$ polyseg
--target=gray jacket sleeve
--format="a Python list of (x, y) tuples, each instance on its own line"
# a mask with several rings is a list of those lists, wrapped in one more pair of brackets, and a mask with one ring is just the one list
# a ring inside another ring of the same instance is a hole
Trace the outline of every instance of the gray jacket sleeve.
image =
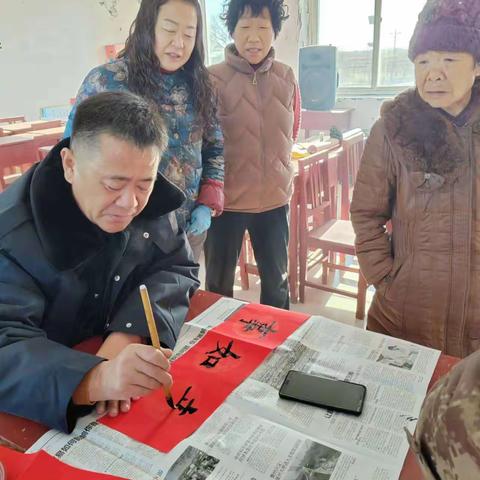
[(76, 420), (76, 410), (71, 403), (71, 398), (76, 388), (87, 372), (103, 360), (99, 357), (79, 352), (48, 339), (42, 329), (46, 300), (40, 289), (31, 277), (12, 261), (0, 254), (0, 411), (31, 419), (50, 427), (65, 431), (72, 431)]

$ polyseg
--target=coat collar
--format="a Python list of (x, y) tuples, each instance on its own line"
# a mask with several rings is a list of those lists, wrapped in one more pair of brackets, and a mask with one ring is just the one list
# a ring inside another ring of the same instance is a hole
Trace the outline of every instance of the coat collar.
[(233, 43), (226, 46), (225, 51), (225, 60), (226, 64), (230, 66), (236, 70), (241, 73), (252, 75), (256, 72), (257, 73), (264, 73), (268, 71), (272, 66), (275, 56), (275, 52), (273, 46), (270, 50), (267, 56), (262, 63), (257, 69), (254, 69), (250, 63), (238, 54), (237, 49)]
[[(468, 159), (468, 155), (459, 128), (439, 109), (433, 108), (421, 99), (416, 89), (411, 89), (397, 96), (393, 101), (387, 102), (382, 106), (381, 115), (384, 122), (387, 134), (394, 144), (398, 145), (406, 152), (406, 160), (414, 171), (433, 173), (444, 176), (449, 175)], [(480, 122), (480, 104), (477, 103), (477, 107), (473, 108), (469, 118), (466, 123), (467, 126)], [(480, 94), (480, 81), (473, 86), (472, 96), (477, 98)]]
[[(71, 186), (65, 179), (60, 154), (62, 148), (69, 147), (70, 139), (65, 139), (55, 146), (49, 154), (37, 167), (33, 174), (29, 192), (33, 218), (38, 236), (46, 255), (54, 266), (60, 270), (66, 270), (74, 268), (101, 249), (113, 234), (108, 234), (87, 219), (78, 206), (73, 196)], [(154, 219), (173, 211), (180, 207), (185, 198), (184, 194), (163, 176), (159, 174), (148, 203), (144, 210), (136, 217), (127, 230), (131, 228), (141, 219)]]

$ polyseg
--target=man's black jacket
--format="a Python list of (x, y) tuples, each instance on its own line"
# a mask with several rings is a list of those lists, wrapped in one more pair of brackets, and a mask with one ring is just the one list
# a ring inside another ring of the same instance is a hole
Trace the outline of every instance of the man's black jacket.
[(189, 300), (198, 286), (198, 265), (194, 263), (185, 235), (178, 231), (173, 211), (184, 201), (184, 194), (164, 178), (159, 175), (147, 206), (124, 232), (109, 235), (90, 222), (79, 209), (73, 197), (70, 184), (64, 180), (60, 152), (70, 141), (65, 140), (56, 146), (45, 160), (33, 167), (0, 195), (0, 411), (22, 416), (64, 431), (70, 431), (74, 426), (78, 410), (71, 405), (71, 396), (86, 373), (101, 361), (101, 357), (72, 350), (72, 346), (94, 335), (106, 335), (110, 332), (124, 332), (148, 338), (149, 334), (138, 289), (140, 284), (147, 284), (161, 341), (169, 347), (173, 348), (189, 307)]

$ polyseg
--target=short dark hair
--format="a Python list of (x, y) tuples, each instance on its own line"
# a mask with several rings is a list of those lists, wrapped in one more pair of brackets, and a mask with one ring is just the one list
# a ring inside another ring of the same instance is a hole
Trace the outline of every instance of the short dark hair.
[(99, 134), (106, 133), (133, 144), (141, 149), (155, 145), (159, 148), (161, 154), (165, 149), (168, 142), (165, 125), (156, 107), (149, 101), (135, 94), (125, 91), (123, 92), (103, 92), (88, 98), (79, 104), (73, 122), (71, 141), (73, 146), (79, 142), (94, 143), (98, 140)]
[(288, 12), (288, 6), (284, 4), (284, 0), (230, 0), (224, 3), (224, 11), (221, 17), (225, 22), (231, 37), (233, 34), (239, 19), (244, 13), (246, 9), (250, 8), (253, 16), (260, 16), (260, 15), (264, 8), (268, 8), (270, 15), (275, 38), (279, 34), (283, 22), (289, 17)]

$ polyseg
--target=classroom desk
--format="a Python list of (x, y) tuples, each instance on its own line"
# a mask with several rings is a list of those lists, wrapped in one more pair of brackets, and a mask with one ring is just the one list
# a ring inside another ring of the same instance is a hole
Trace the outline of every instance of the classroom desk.
[(25, 134), (0, 137), (0, 175), (2, 175), (4, 169), (23, 165), (31, 165), (37, 162), (38, 158), (38, 150), (40, 147), (53, 145), (57, 143), (62, 139), (65, 126), (60, 126), (51, 128), (38, 130), (29, 131)]
[(0, 137), (0, 148), (5, 146), (10, 146), (27, 142), (33, 140), (33, 136), (28, 134), (26, 135), (16, 135), (4, 137)]
[[(0, 413), (0, 443), (20, 451), (24, 451), (30, 447), (38, 438), (45, 433), (48, 429), (34, 422), (22, 418)], [(221, 297), (219, 295), (199, 290), (192, 299), (190, 309), (187, 317), (187, 321), (193, 318), (205, 310)], [(399, 480), (422, 480), (423, 478), (420, 470), (412, 453), (409, 451)], [(441, 355), (438, 363), (433, 375), (429, 388), (431, 388), (437, 379), (449, 371), (460, 359), (444, 355)]]
[(341, 131), (345, 131), (351, 129), (351, 119), (354, 109), (338, 109), (326, 111), (317, 111), (302, 109), (301, 116), (301, 128), (305, 130), (305, 135), (308, 137), (312, 131), (320, 131), (324, 130), (328, 131), (334, 126)]
[(39, 147), (50, 145), (54, 145), (62, 140), (65, 127), (64, 125), (60, 126), (44, 129), (29, 131), (28, 134), (33, 136), (33, 140), (37, 151)]
[(5, 135), (11, 135), (20, 134), (44, 128), (51, 128), (61, 126), (62, 122), (61, 120), (38, 120), (36, 121), (15, 123), (13, 124), (4, 125), (0, 127)]
[(31, 135), (15, 135), (7, 137), (0, 137), (0, 176), (4, 170), (3, 169), (27, 163), (34, 163), (36, 157), (36, 153), (34, 141), (34, 137)]
[(5, 177), (13, 172), (13, 167), (20, 167), (24, 165), (29, 165), (35, 162), (36, 156), (36, 147), (33, 135), (12, 135), (14, 136), (0, 137), (0, 192), (6, 187), (6, 181)]

